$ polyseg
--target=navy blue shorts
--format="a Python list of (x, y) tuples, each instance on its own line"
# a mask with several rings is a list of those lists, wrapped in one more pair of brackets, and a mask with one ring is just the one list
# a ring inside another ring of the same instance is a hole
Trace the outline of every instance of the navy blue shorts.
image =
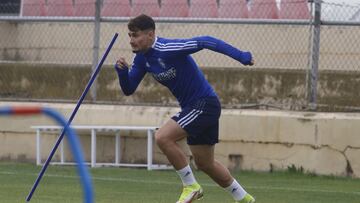
[(218, 143), (219, 131), (219, 120), (221, 112), (221, 106), (219, 101), (217, 97), (206, 97), (200, 99), (185, 107), (178, 113), (171, 118), (175, 121), (188, 133), (187, 142), (190, 145), (213, 145)]

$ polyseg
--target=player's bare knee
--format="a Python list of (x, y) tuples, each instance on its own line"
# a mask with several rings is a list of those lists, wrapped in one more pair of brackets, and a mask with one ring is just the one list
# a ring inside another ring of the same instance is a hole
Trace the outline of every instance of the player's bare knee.
[(161, 134), (161, 132), (160, 134), (158, 130), (155, 134), (155, 141), (160, 147), (164, 141), (163, 142), (164, 139)]
[(155, 140), (158, 146), (162, 147), (163, 146), (167, 146), (165, 145), (169, 144), (170, 141), (167, 135), (160, 130), (156, 132), (155, 135)]
[(213, 165), (214, 164), (202, 161), (196, 161), (195, 159), (195, 163), (198, 169), (202, 171), (206, 172), (212, 169)]

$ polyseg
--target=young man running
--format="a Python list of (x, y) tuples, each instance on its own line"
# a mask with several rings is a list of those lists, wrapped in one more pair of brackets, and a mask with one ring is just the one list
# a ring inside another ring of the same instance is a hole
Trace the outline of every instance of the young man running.
[(221, 112), (221, 106), (216, 94), (193, 59), (190, 55), (203, 49), (207, 49), (227, 55), (245, 65), (253, 65), (254, 61), (250, 52), (243, 52), (221, 40), (208, 36), (195, 37), (190, 39), (168, 39), (155, 36), (155, 23), (152, 18), (146, 15), (140, 15), (130, 20), (128, 24), (130, 43), (135, 56), (131, 67), (122, 56), (117, 61), (115, 68), (118, 74), (121, 88), (125, 95), (130, 95), (134, 92), (146, 73), (150, 73), (157, 81), (166, 86), (177, 99), (181, 107), (181, 111), (166, 122), (155, 134), (156, 143), (176, 170), (183, 183), (183, 191), (177, 203), (189, 203), (202, 197), (203, 190), (196, 180), (184, 153), (176, 142), (186, 137), (197, 167), (208, 175), (219, 185), (229, 192), (233, 197), (236, 203), (254, 203), (255, 199), (249, 194), (242, 187), (231, 175), (228, 169), (214, 159), (214, 147), (218, 142), (219, 120)]

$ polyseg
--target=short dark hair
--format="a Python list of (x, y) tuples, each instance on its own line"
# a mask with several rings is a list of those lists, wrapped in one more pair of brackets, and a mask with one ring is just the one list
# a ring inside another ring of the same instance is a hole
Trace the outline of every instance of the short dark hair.
[(155, 30), (155, 23), (153, 19), (151, 17), (144, 14), (140, 14), (142, 15), (136, 16), (136, 17), (131, 19), (128, 24), (128, 29), (133, 32), (142, 31), (152, 29), (150, 30)]

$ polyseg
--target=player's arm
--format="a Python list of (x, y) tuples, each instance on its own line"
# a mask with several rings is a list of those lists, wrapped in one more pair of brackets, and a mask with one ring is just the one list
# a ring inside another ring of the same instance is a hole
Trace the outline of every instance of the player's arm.
[(189, 39), (179, 39), (173, 42), (165, 44), (157, 44), (156, 48), (169, 56), (175, 56), (178, 54), (191, 54), (199, 51), (203, 49), (208, 49), (228, 56), (236, 60), (245, 65), (254, 65), (254, 60), (251, 53), (246, 51), (242, 51), (223, 41), (219, 39), (209, 36), (199, 36), (201, 37), (196, 37)]
[(228, 56), (236, 60), (245, 65), (254, 65), (254, 61), (253, 57), (251, 53), (247, 51), (242, 51), (231, 45), (219, 39), (209, 36), (203, 36), (194, 38), (198, 43), (198, 47), (208, 49)]
[(129, 66), (127, 63), (124, 58), (120, 58), (116, 63), (115, 65), (115, 69), (117, 72), (119, 79), (120, 86), (124, 94), (127, 96), (131, 95), (136, 89), (143, 78), (146, 72), (145, 69), (142, 68), (138, 66), (136, 58), (135, 58), (133, 63), (130, 69), (129, 70)]

